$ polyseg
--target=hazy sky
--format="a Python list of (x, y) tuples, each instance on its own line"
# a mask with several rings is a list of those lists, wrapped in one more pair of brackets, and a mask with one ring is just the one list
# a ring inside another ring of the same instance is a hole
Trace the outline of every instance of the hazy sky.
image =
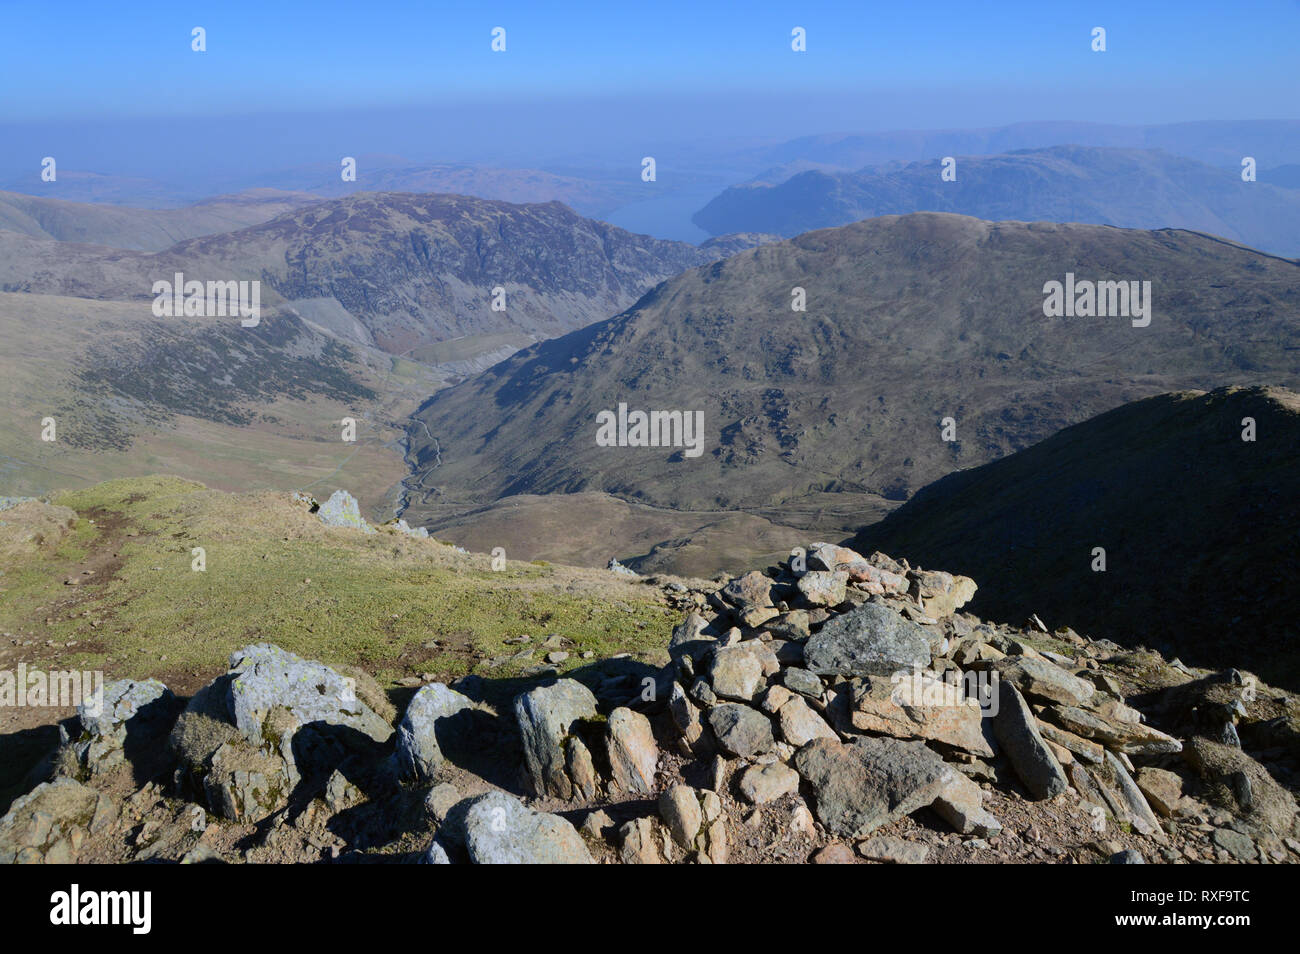
[[(689, 92), (735, 93), (752, 103), (772, 94), (876, 92), (924, 103), (934, 113), (916, 119), (929, 127), (965, 121), (973, 93), (988, 97), (981, 110), (994, 122), (1049, 118), (1144, 122), (1213, 118), (1288, 118), (1296, 114), (1300, 4), (1293, 0), (1266, 2), (1026, 2), (974, 3), (771, 2), (411, 3), (144, 0), (113, 3), (6, 3), (1, 7), (0, 58), (8, 75), (0, 88), (0, 116), (6, 120), (169, 116), (434, 104), (656, 95)], [(894, 106), (865, 98), (855, 115), (844, 118), (853, 129), (899, 124)], [(1107, 53), (1092, 53), (1089, 33), (1095, 25), (1107, 28)], [(807, 29), (807, 53), (789, 49), (794, 26)], [(207, 52), (191, 51), (191, 28), (207, 29)], [(490, 30), (506, 28), (507, 51), (492, 53)], [(953, 108), (942, 110), (943, 94), (953, 95)]]
[[(350, 155), (393, 154), (420, 161), (465, 160), (554, 168), (593, 163), (634, 164), (655, 149), (685, 158), (689, 143), (718, 156), (756, 140), (775, 142), (818, 132), (985, 127), (1041, 119), (1121, 123), (1160, 123), (1205, 119), (1283, 119), (1300, 117), (1296, 44), (1300, 34), (1300, 1), (1210, 2), (796, 2), (402, 3), (257, 1), (0, 3), (0, 182), (33, 175), (42, 156), (57, 155), (63, 168), (119, 175), (212, 180)], [(807, 30), (807, 53), (791, 51), (791, 29)], [(207, 52), (191, 51), (191, 29), (205, 28)], [(1107, 52), (1091, 51), (1091, 30), (1107, 30)], [(492, 29), (506, 29), (506, 52), (491, 51)]]

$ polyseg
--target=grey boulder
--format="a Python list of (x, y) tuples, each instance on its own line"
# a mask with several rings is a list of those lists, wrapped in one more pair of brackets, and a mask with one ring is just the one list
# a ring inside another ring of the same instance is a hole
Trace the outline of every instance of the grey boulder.
[(437, 734), (449, 731), (450, 721), (461, 713), (476, 708), (472, 700), (441, 683), (423, 686), (412, 699), (398, 728), (395, 757), (399, 770), (404, 777), (425, 781), (430, 780), (444, 762), (444, 756)]
[(567, 820), (556, 815), (530, 810), (515, 798), (502, 792), (490, 792), (471, 801), (464, 817), (465, 846), (471, 861), (477, 864), (590, 864), (594, 862), (580, 834)]
[(828, 621), (817, 634), (810, 637), (804, 647), (805, 667), (814, 674), (847, 676), (888, 675), (901, 671), (910, 672), (915, 667), (926, 668), (931, 660), (930, 639), (927, 631), (885, 605), (869, 602)]

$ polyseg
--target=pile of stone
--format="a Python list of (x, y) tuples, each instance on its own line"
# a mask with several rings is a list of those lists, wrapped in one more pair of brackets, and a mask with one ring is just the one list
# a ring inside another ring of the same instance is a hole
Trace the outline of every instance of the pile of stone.
[(977, 589), (970, 578), (914, 568), (876, 552), (867, 558), (844, 547), (815, 542), (803, 556), (767, 573), (752, 572), (731, 581), (712, 595), (708, 611), (690, 614), (675, 630), (669, 646), (676, 674), (668, 704), (683, 754), (741, 761), (740, 792), (759, 804), (802, 788), (810, 793), (818, 822), (833, 835), (856, 839), (928, 805), (962, 834), (993, 836), (1002, 826), (983, 806), (980, 782), (1002, 781), (1009, 768), (1032, 799), (1049, 799), (1073, 787), (1090, 807), (1157, 839), (1163, 831), (1143, 787), (1159, 788), (1159, 775), (1138, 773), (1132, 760), (1181, 752), (1180, 741), (1148, 725), (1083, 649), (1074, 656), (1039, 650), (958, 612)]
[[(102, 705), (83, 705), (65, 725), (50, 775), (0, 818), (0, 861), (74, 861), (87, 839), (133, 825), (133, 859), (211, 860), (216, 854), (189, 814), (198, 806), (224, 824), (260, 827), (266, 846), (297, 840), (318, 853), (271, 855), (270, 860), (311, 860), (345, 845), (337, 816), (364, 805), (376, 822), (376, 844), (406, 829), (411, 804), (425, 833), (415, 848), (425, 863), (592, 863), (598, 856), (628, 863), (725, 863), (745, 847), (728, 839), (765, 812), (820, 860), (854, 860), (853, 850), (872, 861), (926, 861), (931, 846), (881, 830), (924, 808), (973, 845), (997, 841), (1014, 800), (1066, 800), (1101, 832), (1113, 827), (1144, 838), (1167, 860), (1288, 860), (1300, 855), (1296, 800), (1278, 779), (1292, 777), (1300, 755), (1300, 724), (1292, 696), (1255, 697), (1251, 678), (1235, 671), (1196, 675), (1151, 653), (1082, 638), (1066, 628), (1050, 634), (1036, 618), (1025, 628), (990, 625), (960, 611), (977, 590), (971, 579), (817, 542), (785, 564), (710, 587), (668, 591), (686, 618), (671, 632), (668, 667), (591, 680), (601, 698), (576, 678), (553, 679), (518, 693), (499, 713), (481, 701), (480, 680), (419, 685), (400, 717), (371, 676), (352, 667), (330, 667), (264, 643), (233, 652), (226, 672), (184, 702), (155, 679), (106, 685)], [(518, 746), (519, 778), (479, 779), (462, 768), (485, 750)], [(126, 800), (126, 813), (95, 787), (120, 768), (142, 769), (154, 780)], [(1124, 695), (1116, 675), (1135, 666), (1149, 674), (1138, 701), (1166, 731), (1157, 730)], [(1115, 844), (1115, 861), (1142, 860), (1140, 852)]]

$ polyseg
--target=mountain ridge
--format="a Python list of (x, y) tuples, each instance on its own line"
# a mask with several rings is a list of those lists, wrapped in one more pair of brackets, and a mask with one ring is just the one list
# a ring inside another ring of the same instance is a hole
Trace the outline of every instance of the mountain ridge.
[[(626, 313), (530, 348), (426, 402), (411, 427), (412, 514), (458, 502), (481, 504), (507, 495), (599, 491), (653, 506), (687, 510), (783, 508), (814, 493), (859, 495), (863, 524), (940, 476), (1029, 446), (1062, 428), (1137, 398), (1185, 387), (1247, 382), (1294, 384), (1300, 371), (1300, 264), (1220, 239), (1180, 230), (1139, 231), (1088, 225), (990, 222), (938, 212), (875, 219), (754, 249), (657, 285)], [(1088, 278), (1155, 279), (1155, 318), (1150, 329), (1133, 328), (1126, 319), (1047, 319), (1043, 309), (1044, 284), (1073, 272)], [(663, 448), (600, 448), (593, 439), (597, 413), (622, 403), (632, 408), (703, 410), (710, 443), (700, 459), (675, 459)], [(792, 288), (807, 292), (808, 313), (790, 312)], [(941, 418), (955, 420), (958, 440), (941, 440)], [(438, 441), (438, 466), (433, 464), (423, 426)], [(538, 419), (546, 421), (551, 439), (533, 437)]]
[(1108, 149), (1077, 146), (1055, 146), (1047, 149), (1019, 150), (992, 156), (955, 156), (955, 181), (944, 181), (940, 159), (872, 166), (853, 172), (809, 170), (774, 185), (758, 183), (732, 187), (716, 197), (696, 214), (693, 221), (708, 231), (766, 231), (788, 236), (882, 215), (928, 211), (964, 214), (988, 220), (1081, 222), (1142, 229), (1177, 228), (1215, 234), (1280, 255), (1300, 256), (1300, 191), (1269, 184), (1265, 173), (1255, 182), (1242, 182), (1239, 171), (1227, 171), (1156, 150)]

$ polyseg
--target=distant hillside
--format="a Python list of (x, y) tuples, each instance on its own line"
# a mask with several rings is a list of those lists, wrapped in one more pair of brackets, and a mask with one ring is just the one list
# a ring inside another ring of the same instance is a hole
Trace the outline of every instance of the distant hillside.
[[(858, 527), (951, 471), (988, 462), (1128, 401), (1174, 389), (1244, 383), (1300, 384), (1300, 265), (1193, 232), (1120, 230), (1103, 226), (994, 223), (942, 213), (878, 218), (746, 252), (661, 284), (623, 315), (531, 348), (430, 399), (409, 430), (414, 475), (409, 481), (412, 519), (456, 505), (479, 506), (509, 495), (602, 492), (651, 506), (686, 511), (743, 510), (781, 524), (831, 529), (842, 516), (833, 502), (852, 502)], [(1150, 280), (1155, 307), (1150, 327), (1136, 328), (1126, 318), (1045, 318), (1043, 287), (1069, 272), (1097, 279)], [(680, 448), (597, 445), (597, 415), (624, 402), (630, 409), (701, 412), (705, 423), (702, 453), (691, 458)], [(793, 287), (806, 291), (807, 313), (791, 311)], [(943, 441), (940, 423), (952, 416), (957, 440)]]
[[(520, 334), (540, 338), (555, 336), (617, 313), (660, 280), (717, 257), (694, 246), (636, 235), (580, 216), (559, 203), (523, 205), (451, 195), (365, 193), (312, 205), (246, 229), (185, 241), (153, 255), (43, 243), (0, 231), (0, 289), (110, 300), (152, 300), (152, 283), (181, 271), (199, 279), (260, 279), (264, 305), (285, 306), (334, 334), (399, 354), (421, 345), (469, 335)], [(494, 287), (505, 288), (505, 310), (492, 310)]]
[(236, 194), (214, 197), (186, 207), (174, 209), (131, 208), (118, 205), (100, 205), (0, 192), (0, 228), (35, 237), (142, 251), (160, 251), (188, 238), (236, 230), (263, 222), (283, 213), (320, 201), (320, 197), (305, 193), (260, 189)]
[(473, 163), (421, 163), (394, 156), (362, 156), (357, 157), (358, 182), (343, 182), (340, 176), (338, 163), (325, 163), (282, 170), (252, 177), (258, 184), (286, 189), (304, 189), (323, 196), (340, 197), (361, 192), (393, 192), (448, 193), (518, 203), (540, 203), (559, 201), (583, 215), (597, 217), (644, 196), (644, 184), (636, 177), (610, 178), (563, 175), (536, 169), (499, 167)]
[[(59, 167), (56, 181), (52, 183), (42, 181), (37, 171), (0, 183), (0, 190), (42, 198), (51, 198), (66, 202), (118, 205), (160, 210), (177, 208), (199, 200), (204, 192), (193, 185), (183, 186), (147, 178), (86, 172)], [(242, 192), (243, 186), (222, 190), (226, 192)]]
[(15, 192), (0, 192), (0, 228), (35, 237), (148, 252), (160, 251), (186, 239), (259, 224), (286, 212), (321, 201), (320, 197), (302, 192), (282, 192), (266, 187), (233, 195), (219, 195), (179, 209), (158, 209), (128, 208), (123, 205), (95, 205), (19, 194)]
[(832, 165), (847, 169), (896, 160), (917, 161), (944, 155), (991, 155), (1026, 149), (1039, 150), (1069, 142), (1088, 147), (1147, 150), (1156, 149), (1225, 169), (1238, 168), (1242, 156), (1253, 155), (1263, 168), (1300, 160), (1300, 120), (1219, 120), (1147, 125), (1128, 125), (1064, 121), (1024, 121), (1000, 127), (964, 129), (900, 130), (864, 133), (840, 132), (801, 137), (758, 150), (757, 161), (773, 166), (796, 162)]
[(1300, 256), (1300, 191), (1270, 184), (1269, 173), (1261, 173), (1257, 182), (1245, 183), (1237, 171), (1218, 168), (1159, 151), (1060, 146), (993, 156), (956, 156), (956, 181), (942, 181), (940, 158), (846, 172), (806, 171), (776, 185), (756, 183), (732, 187), (708, 203), (692, 220), (709, 232), (764, 231), (788, 236), (882, 215), (925, 211), (952, 212), (993, 220), (1080, 222), (1135, 228), (1181, 228), (1212, 233), (1276, 254)]
[[(850, 544), (865, 553), (877, 548), (919, 564), (981, 575), (973, 612), (1016, 621), (1033, 611), (1051, 626), (1065, 625), (1126, 644), (1146, 644), (1180, 656), (1191, 665), (1248, 667), (1282, 686), (1300, 687), (1300, 630), (1294, 608), (1300, 553), (1300, 395), (1280, 388), (1228, 388), (1213, 391), (1166, 394), (1130, 404), (1065, 430), (1008, 458), (949, 476), (925, 488), (883, 522), (863, 529)], [(1105, 548), (1106, 572), (1093, 572), (1093, 547)], [(1244, 418), (1255, 420), (1255, 442), (1242, 441)]]
[[(445, 379), (425, 367), (328, 336), (291, 315), (267, 312), (258, 328), (245, 328), (225, 318), (154, 318), (147, 303), (93, 301), (47, 295), (0, 293), (0, 398), (10, 411), (0, 422), (0, 493), (29, 495), (157, 470), (198, 479), (225, 490), (308, 488), (325, 494), (341, 486), (355, 487), (369, 516), (381, 520), (392, 514), (404, 475), (400, 422)], [(345, 415), (358, 421), (355, 443), (343, 443), (340, 422)], [(42, 441), (43, 419), (56, 420), (55, 441)]]

